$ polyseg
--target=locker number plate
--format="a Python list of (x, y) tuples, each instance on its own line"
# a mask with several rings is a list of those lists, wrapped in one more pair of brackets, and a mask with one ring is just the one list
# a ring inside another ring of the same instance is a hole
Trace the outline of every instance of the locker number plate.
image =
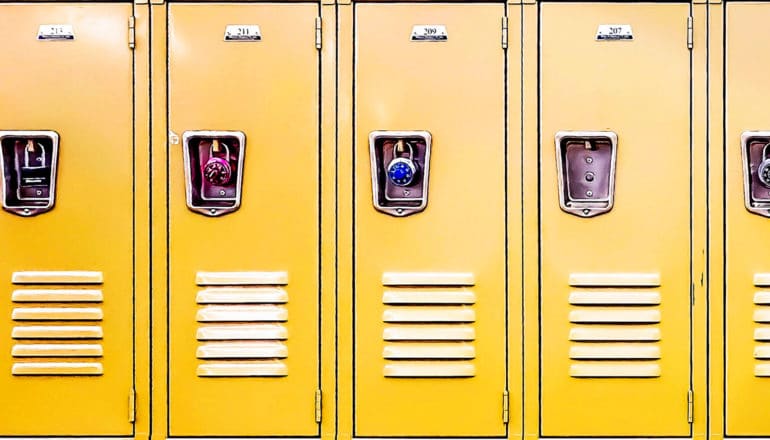
[(634, 39), (631, 25), (613, 24), (605, 24), (603, 25), (599, 25), (596, 36), (596, 41), (617, 40), (632, 40)]
[(445, 25), (415, 25), (412, 30), (410, 41), (445, 41), (449, 39)]
[(72, 25), (64, 24), (54, 24), (52, 25), (40, 25), (37, 36), (37, 40), (74, 40), (75, 38), (73, 27)]
[(225, 30), (224, 41), (261, 41), (262, 37), (259, 25), (227, 25)]

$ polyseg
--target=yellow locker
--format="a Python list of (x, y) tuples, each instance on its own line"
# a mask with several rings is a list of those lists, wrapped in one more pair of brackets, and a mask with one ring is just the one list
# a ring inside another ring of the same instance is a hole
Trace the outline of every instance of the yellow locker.
[(504, 54), (501, 44), (501, 22), (505, 5), (485, 4), (398, 4), (354, 3), (354, 174), (353, 178), (354, 436), (500, 436), (506, 433), (502, 415), (506, 379), (505, 178)]
[(175, 2), (168, 5), (168, 210), (168, 287), (169, 363), (168, 368), (169, 436), (318, 436), (315, 402), (319, 383), (319, 245), (319, 66), (315, 35), (318, 4), (217, 4)]
[(687, 43), (688, 3), (631, 4), (569, 3), (546, 2), (540, 8), (540, 117), (541, 291), (541, 436), (687, 436), (690, 432), (691, 370), (691, 221), (690, 56)]
[(0, 261), (0, 282), (5, 286), (0, 308), (0, 336), (3, 348), (0, 360), (0, 436), (128, 436), (133, 434), (128, 405), (134, 386), (133, 312), (135, 303), (134, 182), (136, 145), (133, 140), (132, 52), (127, 39), (127, 29), (132, 10), (131, 3), (93, 4), (58, 3), (54, 4), (5, 4), (0, 7), (0, 56), (3, 66), (0, 77), (0, 170), (2, 177), (0, 232), (5, 250)]
[(768, 177), (767, 146), (770, 141), (770, 128), (767, 111), (759, 103), (770, 96), (770, 88), (761, 72), (770, 66), (763, 57), (756, 55), (768, 47), (770, 33), (761, 23), (770, 16), (770, 3), (731, 2), (726, 5), (726, 73), (725, 189), (725, 268), (725, 310), (726, 434), (732, 436), (770, 436), (770, 410), (765, 402), (770, 389), (770, 266), (763, 250), (770, 237), (767, 230), (770, 213), (770, 181)]

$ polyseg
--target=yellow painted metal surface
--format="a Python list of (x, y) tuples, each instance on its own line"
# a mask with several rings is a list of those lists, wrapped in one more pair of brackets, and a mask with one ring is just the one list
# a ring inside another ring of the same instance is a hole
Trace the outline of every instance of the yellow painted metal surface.
[[(354, 303), (354, 432), (354, 436), (500, 436), (506, 433), (502, 415), (505, 384), (505, 224), (504, 55), (501, 45), (502, 4), (383, 4), (355, 4), (355, 80), (353, 249)], [(428, 201), (426, 211), (400, 218), (376, 211), (372, 203), (372, 183), (368, 136), (374, 130), (426, 130), (432, 135)], [(435, 42), (409, 41), (415, 24), (447, 26), (448, 40)], [(417, 297), (412, 305), (396, 306), (386, 304), (418, 291), (436, 292), (436, 302), (425, 308), (429, 295)], [(391, 359), (401, 343), (410, 345), (431, 360)], [(471, 359), (458, 359), (444, 351), (450, 343), (475, 356)], [(439, 320), (432, 311), (443, 308), (450, 311)]]
[[(56, 202), (52, 211), (28, 219), (0, 211), (0, 236), (5, 251), (0, 259), (0, 282), (4, 289), (0, 306), (0, 344), (4, 348), (0, 354), (0, 436), (60, 435), (65, 436), (133, 435), (133, 427), (128, 418), (127, 400), (133, 385), (133, 362), (132, 327), (134, 304), (133, 190), (134, 170), (132, 79), (132, 53), (127, 44), (126, 30), (133, 7), (129, 4), (5, 4), (0, 6), (0, 55), (4, 66), (0, 74), (0, 118), (4, 130), (54, 130), (60, 137)], [(42, 24), (70, 24), (76, 39), (67, 41), (38, 41), (36, 36)], [(81, 342), (91, 344), (83, 351), (55, 348)], [(67, 331), (46, 330), (55, 327), (73, 326)], [(77, 330), (93, 326), (94, 332)], [(77, 289), (87, 289), (82, 296)]]
[(726, 5), (726, 109), (725, 154), (726, 262), (725, 322), (726, 328), (725, 355), (726, 387), (725, 406), (726, 434), (734, 436), (770, 436), (770, 412), (767, 405), (767, 397), (770, 392), (770, 379), (765, 372), (767, 368), (762, 351), (763, 341), (767, 340), (768, 325), (764, 316), (770, 308), (766, 302), (767, 276), (770, 266), (762, 250), (770, 242), (769, 219), (749, 212), (744, 205), (744, 176), (741, 152), (741, 134), (748, 130), (770, 130), (767, 114), (757, 103), (770, 98), (770, 90), (761, 71), (770, 68), (766, 58), (757, 55), (767, 50), (770, 33), (761, 23), (770, 16), (770, 4), (737, 2)]
[[(690, 78), (686, 28), (690, 7), (686, 4), (595, 4), (545, 3), (540, 6), (541, 114), (541, 278), (541, 436), (689, 436), (687, 395), (690, 384), (690, 179)], [(559, 207), (554, 136), (560, 130), (612, 130), (618, 137), (614, 208), (606, 214), (584, 219), (562, 211)], [(641, 292), (654, 292), (661, 300), (628, 305), (626, 301), (602, 304), (574, 301), (575, 295), (591, 298), (591, 292), (604, 290), (639, 297)], [(630, 41), (595, 41), (597, 29), (600, 24), (629, 24), (635, 37)]]
[[(173, 436), (310, 436), (319, 433), (314, 413), (315, 393), (319, 386), (319, 221), (318, 54), (315, 44), (314, 24), (319, 8), (313, 4), (197, 4), (175, 3), (168, 6), (169, 131), (171, 135), (168, 147), (169, 261), (168, 271), (169, 349), (168, 383), (170, 423), (168, 433)], [(185, 176), (181, 145), (173, 141), (187, 130), (238, 130), (246, 134), (242, 205), (236, 212), (220, 217), (208, 217), (187, 209), (185, 198)], [(209, 359), (212, 347), (226, 348), (243, 339), (250, 341), (272, 341), (286, 346), (287, 355), (273, 353), (277, 359), (265, 359), (259, 352), (242, 352), (237, 360)], [(263, 40), (254, 42), (224, 42), (226, 25), (251, 24), (260, 26)], [(248, 307), (236, 303), (247, 297)]]

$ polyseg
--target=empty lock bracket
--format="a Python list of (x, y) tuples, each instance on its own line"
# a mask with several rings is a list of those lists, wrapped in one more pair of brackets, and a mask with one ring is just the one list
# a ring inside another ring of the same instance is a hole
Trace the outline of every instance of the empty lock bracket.
[(618, 141), (616, 133), (609, 131), (559, 131), (555, 137), (560, 208), (571, 214), (582, 217), (591, 217), (610, 212), (614, 203), (614, 184)]

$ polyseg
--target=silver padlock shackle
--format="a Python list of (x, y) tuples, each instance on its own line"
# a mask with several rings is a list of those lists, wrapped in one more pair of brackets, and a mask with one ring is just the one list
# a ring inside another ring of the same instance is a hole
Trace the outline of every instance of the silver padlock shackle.
[[(25, 149), (24, 160), (24, 164), (25, 168), (40, 168), (45, 167), (46, 159), (46, 151), (45, 147), (41, 143), (37, 143), (32, 140), (34, 139), (28, 139)], [(29, 157), (30, 153), (35, 151), (35, 144), (40, 148), (41, 153), (38, 159), (41, 163), (40, 165), (34, 167), (29, 165)]]
[(762, 156), (762, 161), (767, 160), (767, 151), (769, 146), (770, 148), (770, 142), (769, 142), (763, 147)]
[(224, 147), (225, 152), (226, 156), (226, 160), (230, 161), (230, 150), (228, 146), (228, 145), (223, 142), (221, 142), (217, 139), (212, 139), (211, 145), (210, 148), (210, 156), (213, 157), (214, 149), (219, 150), (220, 146)]
[(400, 157), (401, 152), (403, 154), (403, 149), (405, 144), (409, 150), (408, 154), (409, 156), (409, 160), (414, 160), (414, 150), (411, 144), (407, 141), (403, 139), (399, 139), (395, 144), (393, 148), (393, 158)]

